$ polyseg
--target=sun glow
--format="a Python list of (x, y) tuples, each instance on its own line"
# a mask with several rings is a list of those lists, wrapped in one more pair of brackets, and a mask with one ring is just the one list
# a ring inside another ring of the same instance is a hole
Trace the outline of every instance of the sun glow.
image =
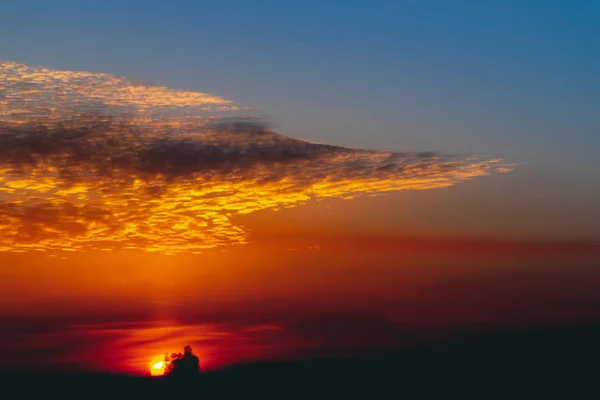
[(150, 372), (152, 376), (160, 376), (164, 375), (166, 366), (164, 361), (162, 360), (158, 361), (155, 359), (151, 364)]

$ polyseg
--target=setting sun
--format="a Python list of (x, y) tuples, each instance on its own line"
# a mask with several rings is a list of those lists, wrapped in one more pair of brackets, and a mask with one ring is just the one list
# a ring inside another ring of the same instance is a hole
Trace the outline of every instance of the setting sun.
[(150, 371), (152, 376), (159, 376), (164, 375), (165, 367), (165, 362), (163, 361), (160, 361), (152, 363)]

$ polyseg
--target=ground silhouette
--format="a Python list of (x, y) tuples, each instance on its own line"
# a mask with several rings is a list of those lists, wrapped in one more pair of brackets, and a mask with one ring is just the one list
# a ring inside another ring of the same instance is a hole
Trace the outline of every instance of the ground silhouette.
[(598, 369), (597, 362), (600, 357), (600, 323), (564, 327), (548, 327), (544, 329), (465, 334), (459, 338), (406, 349), (355, 352), (344, 358), (242, 365), (220, 371), (204, 372), (193, 379), (172, 381), (167, 378), (142, 378), (102, 374), (76, 374), (39, 372), (7, 373), (1, 375), (0, 387), (4, 393), (18, 393), (21, 398), (46, 398), (53, 394), (64, 395), (84, 395), (91, 397), (173, 398), (183, 394), (187, 398), (209, 399), (238, 398), (287, 398), (291, 397), (340, 399), (347, 398), (444, 398), (521, 398), (542, 399), (552, 397), (575, 399), (582, 398), (598, 398), (600, 390), (597, 384)]

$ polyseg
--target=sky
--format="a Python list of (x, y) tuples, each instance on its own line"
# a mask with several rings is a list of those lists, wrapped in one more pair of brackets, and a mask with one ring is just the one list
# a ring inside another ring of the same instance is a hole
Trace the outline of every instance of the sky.
[[(385, 345), (396, 346), (418, 337), (465, 327), (596, 319), (600, 220), (599, 115), (600, 5), (593, 1), (399, 1), (209, 2), (187, 1), (6, 1), (0, 5), (0, 62), (5, 116), (21, 107), (43, 111), (56, 106), (62, 116), (77, 116), (79, 103), (108, 113), (133, 112), (153, 125), (152, 134), (136, 136), (134, 127), (100, 121), (99, 136), (64, 136), (62, 131), (28, 131), (30, 140), (23, 140), (22, 131), (5, 130), (1, 139), (0, 250), (0, 313), (13, 322), (2, 346), (20, 355), (24, 366), (47, 364), (142, 373), (155, 357), (191, 342), (206, 365), (215, 367), (248, 360), (300, 357), (327, 350)], [(169, 124), (202, 112), (208, 115), (260, 115), (262, 123), (195, 134), (194, 127)], [(179, 126), (177, 147), (163, 137), (168, 127)], [(22, 114), (22, 118), (45, 122), (38, 114)], [(43, 77), (41, 85), (29, 76), (33, 72)], [(173, 116), (166, 111), (171, 106), (183, 113)], [(193, 159), (209, 160), (210, 169)], [(61, 90), (80, 97), (60, 97)], [(88, 71), (61, 75), (57, 71)]]
[[(2, 59), (59, 69), (70, 69), (124, 75), (175, 88), (213, 93), (263, 110), (283, 134), (324, 143), (377, 150), (424, 151), (484, 155), (528, 164), (510, 177), (507, 184), (490, 180), (478, 182), (477, 192), (502, 191), (485, 200), (493, 210), (485, 214), (490, 219), (502, 212), (513, 224), (506, 228), (498, 221), (489, 228), (508, 236), (517, 230), (543, 236), (550, 234), (570, 238), (599, 238), (597, 202), (600, 189), (592, 183), (599, 178), (600, 168), (597, 157), (599, 117), (595, 113), (600, 84), (597, 74), (599, 58), (596, 2), (538, 1), (468, 1), (447, 3), (438, 1), (379, 1), (377, 6), (366, 2), (305, 2), (295, 5), (272, 1), (212, 3), (202, 2), (148, 2), (6, 1), (0, 6)], [(536, 224), (519, 222), (509, 215), (524, 210), (535, 215)], [(504, 192), (517, 187), (521, 197), (514, 205)], [(474, 219), (472, 212), (453, 208), (452, 213)]]

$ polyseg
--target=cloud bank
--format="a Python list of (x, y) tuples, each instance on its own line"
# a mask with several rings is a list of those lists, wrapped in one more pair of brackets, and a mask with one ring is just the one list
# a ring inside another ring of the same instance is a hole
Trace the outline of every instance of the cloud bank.
[(163, 253), (196, 252), (222, 245), (246, 243), (246, 231), (232, 222), (232, 216), (262, 210), (296, 206), (312, 199), (331, 197), (350, 198), (364, 193), (374, 194), (400, 190), (441, 188), (496, 172), (509, 172), (513, 167), (501, 161), (427, 153), (376, 152), (314, 143), (283, 136), (271, 130), (247, 108), (217, 96), (150, 85), (111, 75), (85, 72), (59, 71), (6, 62), (0, 64), (0, 251), (65, 251), (131, 249)]

